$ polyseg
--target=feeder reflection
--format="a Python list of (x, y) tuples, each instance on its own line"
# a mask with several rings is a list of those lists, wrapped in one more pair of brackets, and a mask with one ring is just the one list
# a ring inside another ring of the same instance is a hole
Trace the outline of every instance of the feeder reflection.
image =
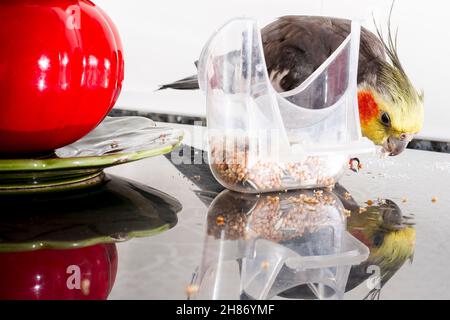
[(94, 55), (90, 55), (83, 58), (83, 66), (81, 78), (81, 86), (84, 86), (88, 88), (103, 88), (108, 89), (109, 85), (112, 78), (111, 67), (111, 61), (106, 58), (101, 61)]
[[(52, 61), (50, 57), (46, 55), (42, 55), (37, 62), (38, 67), (36, 81), (37, 79), (37, 87), (40, 92), (44, 91), (51, 86), (55, 86), (56, 89), (67, 90), (71, 82), (72, 76), (77, 76), (71, 74), (72, 70), (69, 65), (71, 63), (78, 63), (75, 61), (69, 61), (69, 55), (65, 52), (59, 52), (57, 58)], [(97, 56), (91, 54), (83, 57), (81, 61), (82, 66), (81, 73), (81, 77), (80, 86), (93, 89), (99, 88), (108, 89), (113, 78), (111, 62), (107, 57), (100, 60)]]
[(367, 247), (346, 231), (346, 211), (338, 197), (334, 193), (322, 191), (299, 191), (259, 196), (239, 194), (224, 190), (214, 201), (209, 208), (207, 234), (204, 246), (203, 260), (194, 284), (199, 288), (194, 298), (207, 299), (271, 299), (292, 288), (306, 284), (318, 299), (339, 299), (343, 298), (349, 272), (352, 265), (358, 264), (367, 259), (369, 252)]

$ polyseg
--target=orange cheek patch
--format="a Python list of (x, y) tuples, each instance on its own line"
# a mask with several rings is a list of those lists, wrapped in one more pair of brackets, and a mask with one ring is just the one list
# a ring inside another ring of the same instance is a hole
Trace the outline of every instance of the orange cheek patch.
[(374, 117), (377, 117), (379, 113), (379, 109), (377, 104), (373, 96), (370, 92), (366, 91), (362, 91), (358, 93), (358, 102), (360, 118), (361, 122), (362, 122), (366, 124), (371, 121)]

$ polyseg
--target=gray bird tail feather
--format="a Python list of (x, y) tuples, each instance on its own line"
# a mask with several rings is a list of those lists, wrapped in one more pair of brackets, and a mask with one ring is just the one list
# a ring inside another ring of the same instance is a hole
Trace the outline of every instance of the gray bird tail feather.
[[(193, 75), (174, 82), (169, 84), (164, 84), (160, 86), (158, 90), (172, 89), (179, 90), (195, 90), (199, 89), (198, 79), (198, 75)], [(198, 60), (194, 62), (196, 68), (198, 68)]]
[(198, 79), (197, 75), (192, 75), (194, 76), (187, 77), (169, 84), (165, 84), (160, 86), (158, 90), (172, 89), (179, 90), (195, 90), (199, 89)]

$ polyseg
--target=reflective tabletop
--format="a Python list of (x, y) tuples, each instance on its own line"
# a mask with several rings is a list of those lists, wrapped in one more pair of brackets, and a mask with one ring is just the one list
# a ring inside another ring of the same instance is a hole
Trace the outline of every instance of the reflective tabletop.
[[(430, 152), (408, 150), (400, 156), (380, 159), (376, 154), (359, 157), (363, 168), (357, 173), (348, 170), (335, 188), (322, 190), (288, 191), (276, 194), (254, 195), (237, 194), (226, 190), (215, 181), (207, 164), (174, 164), (171, 155), (152, 158), (107, 169), (108, 185), (87, 200), (74, 197), (57, 201), (45, 199), (50, 211), (46, 217), (38, 213), (46, 210), (31, 202), (37, 211), (19, 223), (14, 221), (14, 207), (19, 208), (18, 199), (2, 198), (2, 203), (8, 203), (8, 218), (0, 224), (0, 258), (2, 273), (12, 272), (7, 265), (15, 251), (30, 252), (27, 263), (38, 264), (39, 245), (62, 252), (106, 245), (110, 267), (108, 280), (90, 278), (90, 282), (81, 282), (81, 291), (96, 288), (96, 281), (106, 281), (108, 293), (96, 298), (121, 299), (315, 299), (449, 299), (450, 264), (450, 214), (450, 155)], [(63, 258), (53, 257), (40, 263), (58, 268), (57, 259), (63, 267), (68, 253)], [(2, 291), (14, 291), (11, 283), (0, 279)], [(182, 150), (195, 154), (202, 151), (182, 145)], [(44, 273), (48, 277), (57, 277), (57, 273)], [(75, 212), (84, 211), (82, 219)], [(73, 274), (67, 269), (66, 276)]]
[[(373, 155), (359, 158), (364, 168), (356, 174), (349, 170), (340, 181), (339, 186), (332, 191), (347, 208), (343, 211), (348, 218), (347, 225), (350, 233), (370, 250), (368, 258), (350, 271), (345, 287), (343, 299), (439, 299), (450, 298), (448, 287), (450, 283), (450, 250), (448, 244), (450, 237), (450, 199), (448, 195), (450, 188), (450, 155), (419, 151), (408, 150), (401, 156), (381, 159)], [(217, 258), (218, 252), (227, 252), (220, 243), (248, 238), (245, 234), (227, 235), (227, 231), (214, 235), (214, 228), (233, 229), (232, 217), (240, 212), (246, 216), (258, 205), (263, 207), (272, 201), (301, 197), (299, 193), (275, 196), (262, 196), (239, 201), (239, 195), (222, 193), (222, 189), (208, 173), (207, 165), (184, 165), (176, 167), (166, 158), (161, 157), (111, 169), (110, 173), (126, 177), (154, 187), (173, 196), (181, 202), (183, 209), (178, 215), (178, 224), (169, 231), (150, 238), (137, 239), (118, 245), (119, 268), (116, 282), (109, 299), (185, 299), (192, 295), (204, 298), (222, 297), (251, 298), (224, 273), (229, 285), (218, 285), (214, 282), (221, 279), (204, 279), (209, 287), (215, 287), (216, 291), (200, 292), (206, 286), (197, 278), (209, 265), (205, 266), (211, 259), (213, 268), (221, 265)], [(297, 286), (279, 296), (273, 296), (268, 298), (311, 298), (311, 294), (302, 286)], [(261, 263), (261, 269), (272, 269), (264, 259)], [(275, 219), (266, 228), (277, 228)], [(271, 242), (284, 241), (272, 235)], [(266, 251), (267, 261), (270, 261), (270, 251)], [(233, 291), (241, 292), (239, 296), (231, 295)], [(300, 221), (295, 227), (308, 222)]]

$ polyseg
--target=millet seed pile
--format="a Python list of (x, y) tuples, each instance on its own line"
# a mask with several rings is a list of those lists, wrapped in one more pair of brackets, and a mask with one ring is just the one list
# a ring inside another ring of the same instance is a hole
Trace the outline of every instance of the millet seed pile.
[(248, 144), (243, 143), (234, 145), (228, 148), (224, 148), (224, 144), (219, 139), (217, 143), (211, 143), (211, 162), (212, 168), (218, 178), (234, 190), (239, 191), (251, 191), (266, 192), (290, 189), (333, 186), (336, 182), (334, 178), (336, 174), (335, 169), (331, 170), (328, 165), (330, 160), (324, 157), (307, 157), (303, 161), (293, 162), (275, 162), (260, 160), (251, 165), (249, 159), (250, 155)]
[[(321, 190), (314, 192), (310, 191), (294, 192), (266, 195), (260, 197), (239, 195), (235, 193), (226, 193), (219, 203), (212, 208), (208, 216), (208, 234), (218, 239), (222, 238), (223, 233), (226, 240), (261, 238), (277, 242), (287, 240), (302, 236), (306, 233), (313, 233), (330, 224), (330, 210), (339, 210), (343, 217), (347, 215), (344, 209), (336, 205), (336, 200), (334, 196)], [(241, 201), (248, 202), (251, 197), (254, 201), (252, 206), (248, 204), (241, 206)], [(251, 208), (251, 212), (243, 211), (243, 207)]]

